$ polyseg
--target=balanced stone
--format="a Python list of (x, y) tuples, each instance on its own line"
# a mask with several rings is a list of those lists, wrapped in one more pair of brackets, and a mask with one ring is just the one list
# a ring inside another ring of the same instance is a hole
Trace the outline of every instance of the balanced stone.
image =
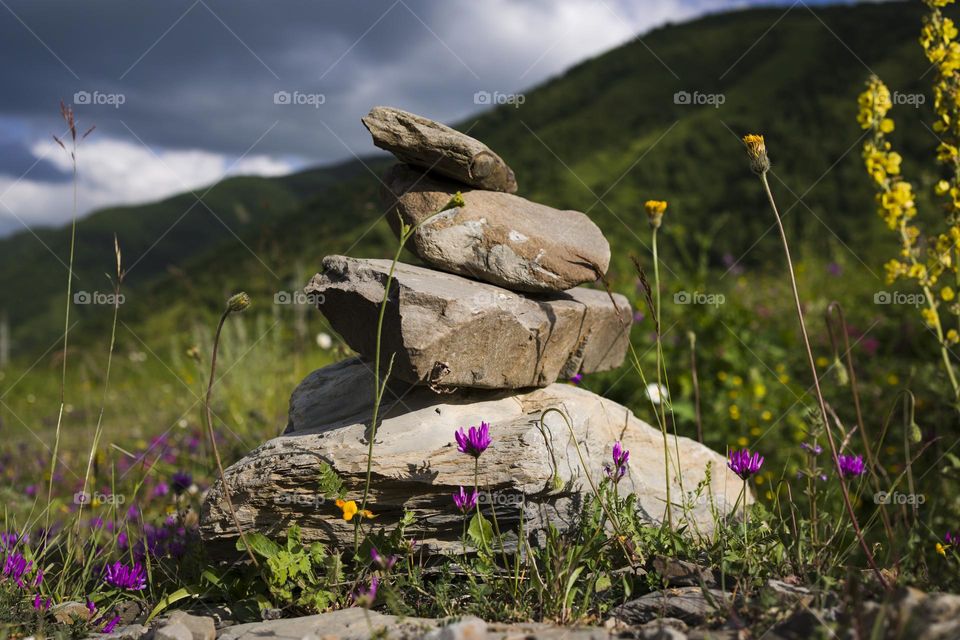
[[(382, 327), (381, 361), (386, 363), (393, 357), (392, 375), (402, 380), (439, 387), (517, 388), (546, 386), (559, 379), (616, 368), (623, 362), (628, 345), (632, 309), (624, 296), (586, 288), (576, 288), (566, 292), (536, 297), (524, 296), (486, 283), (407, 264), (397, 263)], [(304, 291), (317, 297), (319, 309), (352, 349), (374, 360), (378, 318), (391, 265), (390, 260), (363, 260), (331, 255), (323, 260), (323, 272), (315, 276)]]
[(484, 144), (467, 135), (432, 120), (393, 107), (374, 107), (362, 121), (371, 134), (375, 145), (392, 153), (400, 160), (426, 169), (478, 188), (513, 193), (518, 189), (513, 171), (503, 160)]
[[(501, 532), (515, 542), (522, 516), (524, 532), (537, 539), (549, 522), (563, 530), (573, 525), (585, 497), (592, 492), (588, 478), (599, 484), (616, 440), (630, 451), (628, 473), (620, 480), (620, 494), (636, 493), (639, 514), (653, 525), (663, 519), (667, 500), (663, 435), (636, 417), (626, 408), (572, 384), (554, 384), (545, 388), (520, 391), (466, 389), (440, 396), (421, 386), (395, 383), (385, 392), (372, 462), (372, 484), (368, 507), (376, 515), (373, 526), (391, 528), (411, 509), (417, 520), (407, 532), (433, 552), (460, 551), (463, 519), (451, 501), (451, 493), (474, 484), (474, 459), (458, 451), (453, 433), (459, 428), (489, 422), (492, 445), (479, 457), (480, 484), (490, 490), (480, 501), (487, 516), (494, 507)], [(241, 527), (276, 537), (296, 522), (305, 540), (347, 548), (353, 544), (354, 522), (346, 522), (330, 496), (320, 495), (316, 479), (322, 463), (329, 464), (344, 483), (345, 499), (361, 501), (366, 472), (375, 379), (369, 362), (355, 358), (312, 372), (292, 394), (289, 426), (282, 436), (270, 440), (227, 469), (225, 475)], [(743, 483), (726, 466), (724, 457), (691, 439), (667, 437), (674, 526), (686, 526), (692, 535), (711, 535), (715, 522), (735, 507)], [(214, 549), (233, 549), (237, 533), (220, 485), (212, 487), (203, 506), (202, 534)]]
[[(411, 166), (401, 164), (391, 168), (383, 178), (383, 194), (391, 211), (395, 209), (405, 224), (419, 226), (412, 238), (412, 247), (419, 256), (437, 268), (492, 283), (515, 291), (536, 292), (562, 291), (594, 280), (606, 273), (610, 259), (610, 247), (599, 228), (583, 213), (571, 210), (559, 210), (506, 193), (480, 190), (464, 190), (455, 182), (433, 177)], [(459, 190), (465, 204), (437, 214)], [(389, 218), (397, 232), (399, 226), (397, 216)]]

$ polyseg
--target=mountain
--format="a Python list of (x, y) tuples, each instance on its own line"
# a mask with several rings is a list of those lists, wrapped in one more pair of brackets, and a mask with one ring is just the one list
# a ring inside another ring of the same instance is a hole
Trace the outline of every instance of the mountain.
[[(633, 288), (629, 253), (642, 251), (649, 237), (642, 202), (649, 198), (670, 200), (666, 223), (668, 268), (677, 271), (696, 268), (695, 248), (703, 247), (706, 259), (721, 264), (735, 258), (748, 268), (767, 268), (767, 258), (778, 249), (763, 195), (747, 166), (739, 135), (750, 132), (765, 133), (774, 165), (772, 184), (800, 254), (840, 260), (865, 273), (878, 273), (882, 257), (896, 249), (875, 215), (872, 194), (858, 154), (863, 134), (855, 122), (857, 96), (870, 73), (877, 72), (898, 94), (920, 94), (927, 65), (917, 42), (923, 6), (898, 2), (849, 6), (750, 9), (708, 16), (685, 24), (665, 26), (577, 66), (524, 94), (523, 103), (502, 105), (456, 126), (490, 145), (516, 170), (521, 195), (555, 206), (587, 211), (610, 238), (615, 257), (610, 279), (620, 289)], [(112, 272), (112, 236), (117, 232), (129, 270), (124, 317), (149, 331), (166, 332), (183, 325), (184, 318), (217, 311), (227, 293), (245, 288), (261, 301), (303, 285), (327, 253), (386, 256), (393, 244), (377, 195), (377, 176), (390, 162), (383, 154), (276, 179), (234, 178), (214, 186), (200, 203), (189, 193), (151, 205), (103, 210), (79, 222), (76, 289), (109, 291), (103, 272)], [(0, 282), (19, 343), (48, 345), (62, 329), (64, 267), (25, 233), (0, 241)], [(895, 109), (905, 171), (924, 188), (935, 181), (929, 158), (936, 143), (920, 122), (929, 120), (929, 104)], [(35, 232), (53, 253), (66, 262), (69, 228)], [(80, 309), (76, 315), (90, 328), (103, 328), (104, 309)]]

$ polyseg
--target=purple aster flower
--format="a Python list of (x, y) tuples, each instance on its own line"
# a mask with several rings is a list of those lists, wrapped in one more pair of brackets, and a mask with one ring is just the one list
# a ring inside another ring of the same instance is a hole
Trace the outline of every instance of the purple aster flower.
[(176, 494), (181, 494), (188, 490), (193, 483), (192, 474), (185, 472), (179, 471), (172, 474), (171, 479), (171, 487)]
[(353, 600), (355, 605), (365, 608), (370, 608), (375, 602), (379, 585), (379, 579), (376, 575), (371, 578), (369, 589), (359, 589), (354, 596)]
[(619, 441), (616, 441), (613, 446), (612, 453), (612, 465), (604, 465), (604, 469), (607, 476), (615, 482), (619, 482), (627, 473), (630, 454), (628, 450), (624, 449)]
[(467, 494), (463, 486), (460, 486), (458, 493), (454, 493), (452, 497), (455, 505), (461, 512), (465, 513), (472, 510), (476, 506), (478, 499), (478, 493), (474, 488), (472, 494)]
[(104, 582), (110, 586), (124, 590), (133, 591), (138, 591), (146, 588), (146, 578), (143, 566), (136, 561), (131, 568), (119, 561), (110, 565), (106, 566), (104, 572)]
[(758, 472), (764, 461), (764, 457), (755, 452), (751, 455), (749, 448), (737, 451), (731, 451), (729, 454), (728, 467), (742, 479), (745, 480)]
[(844, 477), (859, 476), (865, 472), (865, 467), (862, 455), (840, 455), (838, 458), (839, 465), (841, 472)]
[(118, 615), (116, 615), (106, 623), (102, 629), (102, 633), (107, 634), (112, 633), (122, 618)]
[(372, 546), (371, 549), (371, 558), (374, 564), (378, 565), (382, 569), (388, 571), (394, 566), (397, 560), (397, 555), (384, 556), (380, 554), (376, 548)]
[(457, 442), (459, 451), (477, 458), (490, 446), (492, 439), (489, 434), (489, 423), (481, 422), (479, 429), (474, 426), (469, 427), (469, 432), (465, 432), (463, 427), (454, 434)]

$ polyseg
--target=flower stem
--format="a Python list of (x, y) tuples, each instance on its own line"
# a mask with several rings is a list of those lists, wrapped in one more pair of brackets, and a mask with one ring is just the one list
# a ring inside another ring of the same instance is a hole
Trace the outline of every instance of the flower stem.
[(654, 289), (656, 324), (658, 328), (657, 335), (657, 387), (660, 398), (659, 404), (661, 433), (663, 438), (666, 499), (666, 519), (669, 530), (673, 530), (670, 469), (670, 459), (665, 410), (665, 401), (662, 381), (663, 359), (661, 328), (661, 295), (657, 235), (658, 227), (653, 227), (652, 232), (652, 251), (654, 270)]
[(885, 589), (890, 588), (879, 569), (862, 533), (851, 502), (848, 488), (840, 464), (837, 448), (829, 423), (829, 417), (821, 390), (815, 362), (806, 327), (787, 237), (767, 176), (767, 172), (762, 172), (760, 177), (773, 212), (783, 245), (788, 268), (788, 272), (804, 345), (809, 365), (813, 378), (814, 387), (831, 451), (832, 458), (837, 471), (844, 503), (856, 536), (870, 566)]

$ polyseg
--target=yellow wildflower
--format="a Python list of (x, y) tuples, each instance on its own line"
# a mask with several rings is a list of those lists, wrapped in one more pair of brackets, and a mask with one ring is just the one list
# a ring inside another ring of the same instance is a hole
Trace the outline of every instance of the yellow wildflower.
[(749, 134), (742, 139), (746, 147), (748, 157), (750, 161), (751, 168), (756, 174), (761, 175), (765, 174), (770, 168), (770, 163), (763, 135)]
[(955, 293), (953, 289), (949, 286), (945, 286), (941, 291), (941, 297), (943, 300), (948, 302), (953, 300), (955, 297)]
[(345, 521), (351, 521), (355, 515), (359, 513), (362, 517), (371, 518), (377, 517), (372, 512), (366, 509), (359, 509), (355, 501), (352, 500), (346, 501), (339, 499), (335, 501), (336, 506), (342, 510), (342, 516)]
[(657, 229), (661, 226), (662, 218), (667, 208), (668, 204), (666, 201), (652, 200), (645, 201), (645, 207), (651, 227)]

